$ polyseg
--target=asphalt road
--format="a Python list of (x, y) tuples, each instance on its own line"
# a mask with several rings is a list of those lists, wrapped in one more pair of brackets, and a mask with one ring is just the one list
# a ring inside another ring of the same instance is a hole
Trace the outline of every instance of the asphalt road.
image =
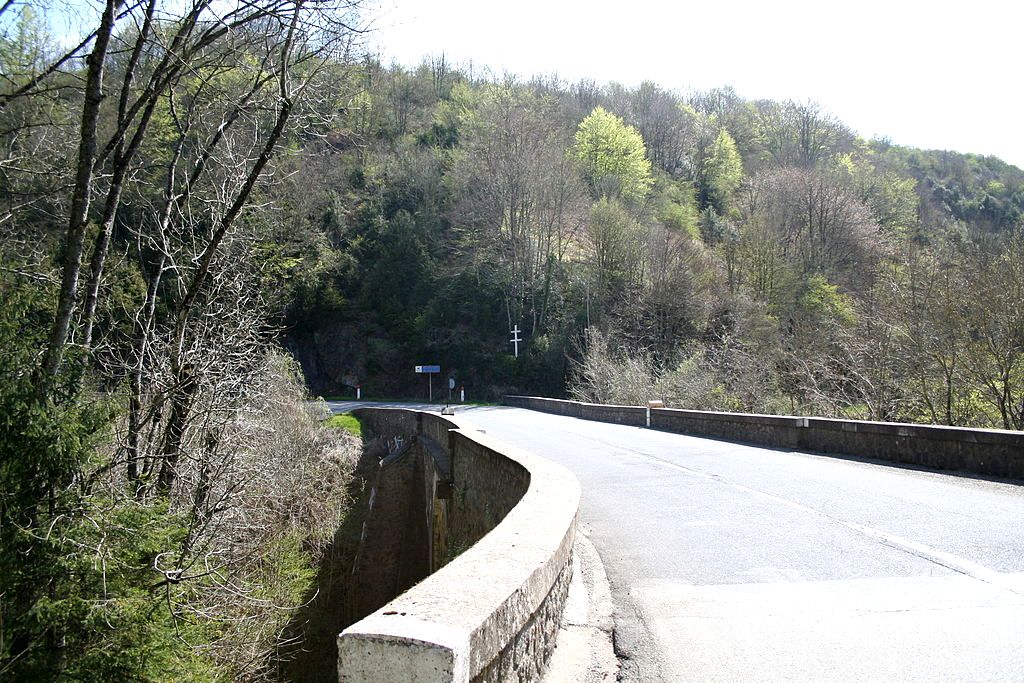
[(625, 681), (737, 681), (742, 680), (869, 681), (893, 680), (1024, 681), (1024, 486), (899, 468), (867, 462), (744, 445), (574, 419), (510, 408), (481, 407), (458, 410), (493, 436), (556, 461), (571, 469), (582, 482), (581, 522), (604, 562), (614, 606), (615, 643)]

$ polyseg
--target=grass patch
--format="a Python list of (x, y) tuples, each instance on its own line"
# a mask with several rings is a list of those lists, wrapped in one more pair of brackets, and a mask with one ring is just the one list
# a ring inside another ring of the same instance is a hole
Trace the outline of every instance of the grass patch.
[(350, 413), (343, 413), (334, 415), (326, 420), (326, 424), (329, 428), (340, 429), (347, 431), (357, 437), (362, 438), (362, 427), (361, 423), (355, 416)]

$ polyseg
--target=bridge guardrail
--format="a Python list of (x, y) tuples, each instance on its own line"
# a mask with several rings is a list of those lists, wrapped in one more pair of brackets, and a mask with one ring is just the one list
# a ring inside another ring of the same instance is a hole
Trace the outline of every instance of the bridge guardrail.
[[(664, 431), (737, 441), (776, 447), (871, 458), (901, 464), (1011, 479), (1024, 479), (1024, 432), (1016, 431), (805, 417), (700, 411), (668, 408), (650, 408), (650, 427)], [(642, 415), (645, 408), (591, 404), (565, 400), (523, 396), (505, 396), (506, 405), (592, 420), (644, 426), (644, 421), (636, 419), (637, 411)]]
[(571, 574), (571, 556), (581, 489), (575, 476), (559, 465), (489, 437), (467, 421), (416, 411), (393, 409), (363, 409), (380, 424), (391, 423), (393, 429), (416, 429), (446, 447), (451, 458), (453, 479), (451, 524), (475, 525), (495, 517), (492, 510), (473, 510), (493, 499), (498, 506), (511, 488), (526, 491), (496, 525), (449, 563), (377, 611), (341, 632), (338, 640), (340, 681), (360, 682), (379, 681), (457, 681), (538, 680), (552, 651)]

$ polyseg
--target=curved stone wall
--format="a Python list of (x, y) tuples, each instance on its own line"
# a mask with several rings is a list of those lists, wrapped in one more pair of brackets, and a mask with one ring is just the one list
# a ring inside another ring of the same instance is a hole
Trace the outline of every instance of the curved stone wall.
[(451, 481), (446, 483), (448, 544), (459, 552), (449, 563), (372, 614), (343, 631), (338, 639), (340, 681), (538, 681), (553, 648), (570, 576), (571, 553), (581, 490), (575, 476), (560, 466), (489, 437), (467, 421), (417, 411), (367, 408), (359, 413), (377, 433), (388, 435), (417, 434), (429, 437), (445, 450), (451, 465)]

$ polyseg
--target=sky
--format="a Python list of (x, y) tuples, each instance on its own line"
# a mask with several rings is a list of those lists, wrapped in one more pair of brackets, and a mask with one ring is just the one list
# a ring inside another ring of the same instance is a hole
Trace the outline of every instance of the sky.
[(369, 47), (386, 61), (415, 66), (425, 55), (445, 55), (451, 62), (520, 75), (555, 74), (567, 81), (590, 77), (599, 83), (615, 81), (631, 87), (647, 79), (672, 90), (704, 89), (730, 85), (744, 98), (814, 100), (865, 138), (886, 137), (896, 144), (995, 155), (1024, 169), (1024, 51), (1024, 4), (1014, 0), (886, 0), (849, 2), (794, 0), (706, 0), (699, 2), (536, 0), (382, 0), (372, 19)]

